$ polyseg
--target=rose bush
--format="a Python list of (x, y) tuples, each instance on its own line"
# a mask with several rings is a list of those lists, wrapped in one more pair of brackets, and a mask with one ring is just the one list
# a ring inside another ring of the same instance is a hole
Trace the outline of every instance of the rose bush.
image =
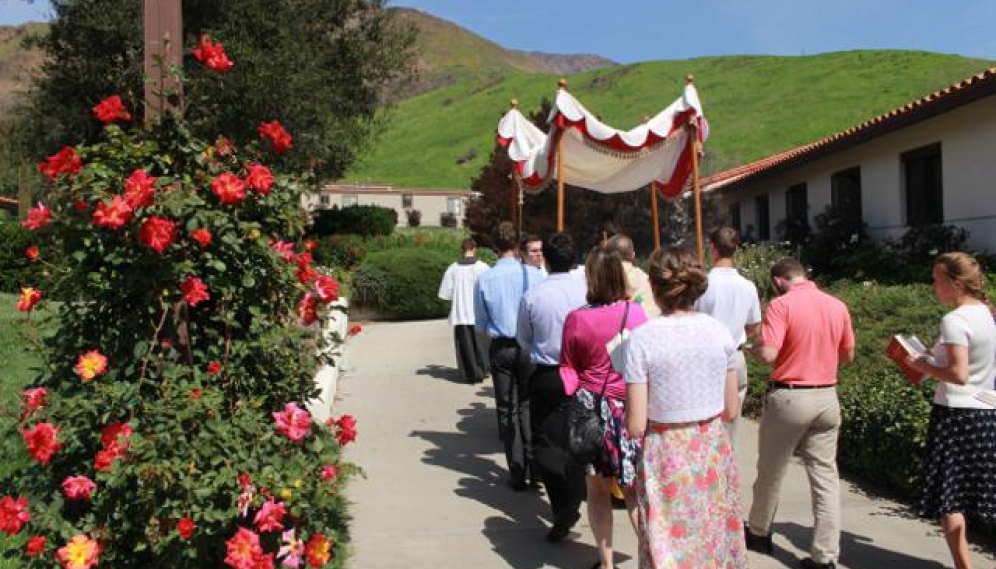
[[(235, 149), (225, 138), (213, 143), (194, 138), (179, 119), (168, 117), (151, 129), (125, 130), (131, 112), (118, 96), (110, 96), (91, 111), (104, 125), (104, 139), (90, 146), (66, 147), (39, 167), (52, 181), (49, 203), (36, 205), (24, 226), (32, 231), (42, 262), (50, 262), (49, 279), (26, 286), (17, 305), (30, 320), (32, 307), (54, 296), (60, 299), (58, 332), (45, 341), (45, 369), (25, 393), (17, 420), (3, 442), (7, 456), (30, 456), (1, 482), (7, 494), (0, 499), (0, 531), (21, 536), (23, 564), (33, 567), (204, 567), (341, 566), (346, 528), (340, 485), (356, 468), (340, 461), (341, 447), (356, 438), (355, 420), (349, 416), (315, 422), (303, 403), (316, 397), (314, 355), (343, 340), (300, 326), (299, 305), (306, 301), (311, 322), (329, 310), (339, 285), (315, 268), (299, 241), (308, 219), (299, 204), (305, 184), (265, 166), (272, 153), (291, 150), (291, 135), (269, 116), (259, 131), (268, 139)], [(232, 63), (219, 45), (202, 39), (197, 49), (208, 68), (231, 73)]]

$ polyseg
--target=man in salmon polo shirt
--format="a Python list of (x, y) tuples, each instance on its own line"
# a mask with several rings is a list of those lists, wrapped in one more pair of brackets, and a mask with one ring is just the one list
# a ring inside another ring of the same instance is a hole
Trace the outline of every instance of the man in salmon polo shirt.
[(801, 560), (799, 566), (803, 569), (834, 569), (839, 555), (840, 527), (840, 496), (836, 453), (841, 416), (836, 390), (838, 365), (853, 361), (855, 341), (847, 306), (838, 299), (821, 291), (806, 276), (805, 268), (794, 258), (784, 258), (770, 269), (771, 281), (781, 295), (769, 304), (763, 319), (761, 344), (749, 352), (760, 360), (773, 366), (759, 431), (759, 453), (751, 507), (745, 528), (747, 548), (771, 555), (773, 549), (770, 529), (778, 506), (780, 486), (791, 457), (797, 453), (804, 462), (811, 488), (814, 531), (809, 557)]

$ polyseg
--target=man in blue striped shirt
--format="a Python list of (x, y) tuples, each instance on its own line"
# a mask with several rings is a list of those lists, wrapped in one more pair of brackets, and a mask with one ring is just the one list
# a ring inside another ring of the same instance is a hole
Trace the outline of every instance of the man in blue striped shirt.
[(532, 459), (528, 380), (531, 371), (527, 354), (519, 345), (516, 339), (518, 311), (520, 302), (525, 293), (543, 279), (542, 273), (534, 267), (522, 264), (516, 259), (517, 242), (515, 230), (510, 222), (501, 222), (494, 237), (494, 246), (499, 258), (495, 265), (479, 277), (475, 288), (474, 303), (476, 328), (487, 333), (491, 340), (489, 352), (492, 378), (494, 383), (499, 432), (503, 444), (510, 476), (510, 486), (518, 492), (527, 489), (529, 479), (538, 477), (529, 470)]

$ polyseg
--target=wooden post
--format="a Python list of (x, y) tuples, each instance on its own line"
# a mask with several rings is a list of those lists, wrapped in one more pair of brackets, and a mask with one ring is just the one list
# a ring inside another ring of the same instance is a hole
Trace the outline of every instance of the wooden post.
[(145, 86), (145, 121), (147, 125), (157, 122), (166, 112), (179, 112), (182, 108), (182, 87), (179, 77), (170, 74), (173, 67), (182, 66), (182, 9), (181, 0), (144, 0), (144, 74), (146, 79)]
[(699, 180), (698, 147), (698, 129), (693, 118), (688, 127), (689, 143), (692, 154), (692, 164), (693, 168), (692, 172), (693, 192), (695, 208), (696, 224), (696, 233), (697, 253), (699, 264), (704, 264), (704, 253), (701, 196), (701, 192)]
[[(562, 130), (558, 133), (557, 152), (557, 182), (558, 186), (557, 193), (557, 231), (560, 232), (564, 230), (564, 208), (565, 192), (563, 174), (563, 139), (564, 131)], [(558, 89), (567, 90), (567, 81), (565, 77), (558, 80)]]
[(657, 250), (661, 248), (660, 228), (659, 223), (658, 203), (657, 200), (658, 188), (656, 180), (650, 184), (651, 200), (650, 198), (652, 212), (654, 249)]

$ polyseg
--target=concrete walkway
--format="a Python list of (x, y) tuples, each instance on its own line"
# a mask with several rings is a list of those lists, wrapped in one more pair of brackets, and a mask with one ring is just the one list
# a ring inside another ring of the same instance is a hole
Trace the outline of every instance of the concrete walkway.
[[(394, 324), (371, 324), (348, 343), (348, 366), (339, 386), (335, 414), (350, 413), (358, 418), (359, 440), (347, 450), (346, 459), (361, 466), (367, 475), (351, 483), (347, 494), (353, 506), (351, 569), (421, 568), (444, 569), (539, 568), (588, 569), (598, 557), (584, 515), (568, 541), (550, 545), (542, 539), (548, 526), (548, 507), (541, 493), (516, 493), (507, 488), (490, 382), (475, 386), (457, 383), (450, 327), (443, 320)], [(841, 569), (934, 569), (952, 566), (945, 543), (936, 526), (914, 518), (905, 506), (867, 494), (852, 484), (844, 483)], [(799, 464), (793, 464), (783, 488), (782, 501), (774, 529), (776, 552), (774, 558), (750, 552), (750, 566), (756, 569), (794, 568), (807, 553), (812, 524), (805, 473)], [(755, 474), (756, 425), (748, 420), (741, 428), (739, 454), (746, 506)], [(637, 567), (635, 537), (621, 510), (615, 512), (616, 566), (628, 569)], [(988, 569), (994, 565), (992, 554), (975, 548), (974, 567)]]

